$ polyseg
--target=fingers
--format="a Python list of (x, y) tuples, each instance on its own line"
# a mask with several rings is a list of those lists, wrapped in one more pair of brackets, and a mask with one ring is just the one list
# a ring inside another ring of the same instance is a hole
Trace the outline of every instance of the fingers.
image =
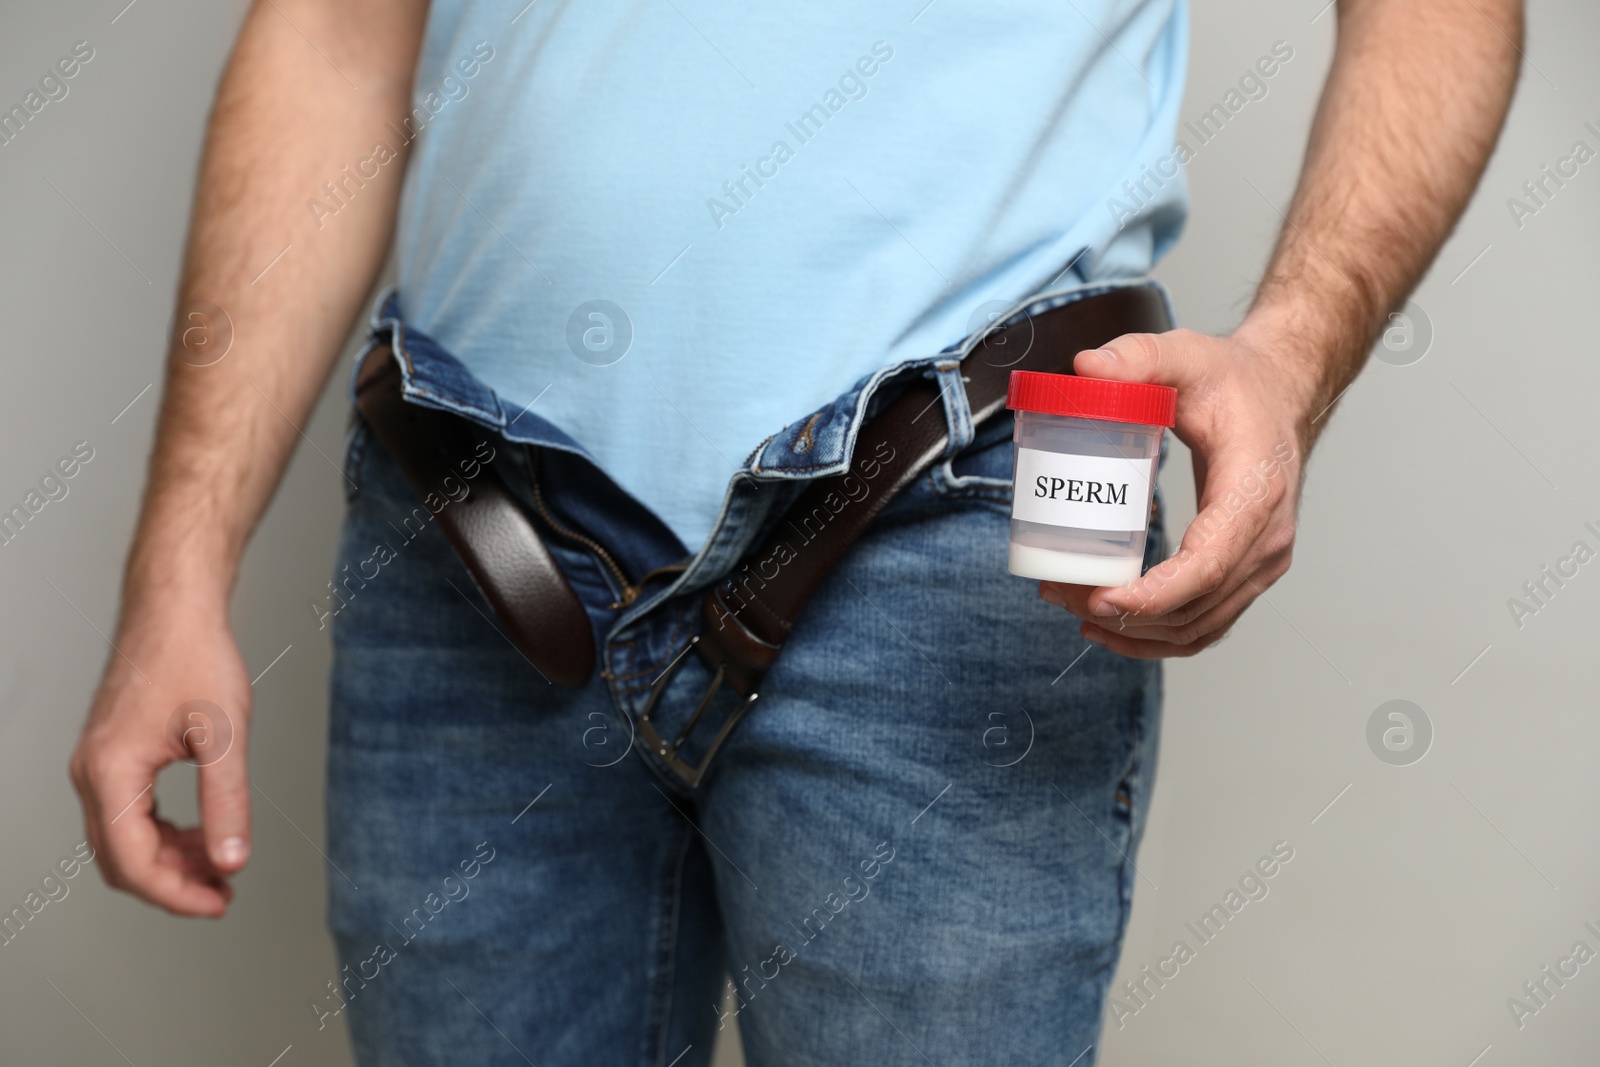
[[(72, 761), (72, 777), (83, 803), (87, 835), (107, 884), (179, 915), (222, 916), (233, 893), (225, 881), (225, 870), (211, 861), (201, 829), (180, 830), (157, 817), (154, 782), (163, 767), (177, 759), (199, 759), (203, 749), (187, 718), (168, 722), (159, 700), (152, 705), (134, 702), (146, 695), (136, 691), (124, 705), (119, 715), (102, 714), (86, 730)], [(219, 814), (218, 827), (235, 827), (234, 834), (248, 837), (248, 810), (244, 811), (242, 825), (238, 813)], [(230, 763), (239, 769), (243, 766), (242, 746)], [(212, 805), (225, 812), (227, 803)]]
[(1088, 640), (1124, 657), (1135, 659), (1189, 658), (1217, 643), (1228, 633), (1226, 629), (1214, 632), (1187, 644), (1178, 644), (1134, 638), (1085, 622), (1080, 627), (1080, 634)]
[(1096, 588), (1041, 582), (1040, 599), (1064, 608), (1077, 617), (1122, 634), (1185, 643), (1193, 637), (1180, 636), (1186, 633), (1199, 634), (1226, 624), (1219, 623), (1223, 606), (1238, 602), (1245, 606), (1287, 572), (1292, 559), (1290, 548), (1263, 553), (1281, 540), (1269, 529), (1247, 552), (1247, 558), (1217, 590), (1159, 614), (1144, 612), (1109, 615), (1098, 615), (1094, 609)]
[[(1248, 507), (1252, 500), (1230, 489), (1243, 481), (1256, 488), (1255, 456), (1236, 449), (1201, 447), (1191, 439), (1197, 461), (1196, 475), (1202, 475), (1199, 516), (1187, 532), (1177, 553), (1124, 590), (1111, 589), (1091, 596), (1089, 606), (1094, 615), (1110, 617), (1136, 613), (1146, 617), (1162, 615), (1197, 598), (1230, 593), (1242, 578), (1236, 572), (1271, 515), (1271, 507)], [(1219, 364), (1217, 340), (1182, 330), (1159, 334), (1127, 334), (1098, 349), (1078, 353), (1074, 368), (1081, 374), (1124, 381), (1151, 382), (1178, 389), (1182, 405), (1192, 410)], [(1238, 508), (1219, 507), (1225, 497), (1238, 499)]]
[(1117, 620), (1085, 620), (1079, 631), (1088, 639), (1109, 647), (1137, 647), (1140, 658), (1191, 655), (1221, 639), (1232, 627), (1243, 613), (1283, 571), (1275, 566), (1265, 568), (1243, 579), (1233, 593), (1189, 622), (1169, 624), (1145, 624), (1128, 619), (1125, 625)]
[[(205, 851), (214, 867), (225, 874), (232, 874), (244, 867), (250, 855), (250, 791), (245, 754), (247, 739), (244, 733), (229, 730), (226, 740), (232, 743), (227, 749), (209, 752), (199, 767), (199, 803)], [(220, 746), (224, 741), (220, 736), (211, 743)]]
[(101, 870), (108, 883), (177, 914), (219, 917), (227, 907), (228, 893), (218, 883), (218, 872), (195, 864), (192, 852), (181, 846), (156, 817), (153, 784), (159, 763), (153, 767), (148, 759), (103, 756), (90, 760), (90, 796), (86, 803), (93, 834), (104, 846), (99, 850)]
[(1187, 533), (1177, 553), (1151, 569), (1129, 586), (1094, 591), (1086, 598), (1090, 616), (1102, 620), (1114, 620), (1131, 616), (1147, 620), (1161, 619), (1202, 598), (1225, 595), (1242, 581), (1240, 566), (1265, 520), (1264, 516), (1244, 528), (1207, 543), (1196, 544), (1192, 533)]
[(1214, 364), (1207, 338), (1184, 329), (1161, 334), (1126, 334), (1099, 348), (1078, 353), (1074, 362), (1074, 371), (1082, 376), (1121, 381), (1159, 384), (1179, 389), (1182, 395), (1192, 392), (1205, 380)]
[(216, 869), (208, 854), (203, 831), (198, 827), (180, 829), (163, 819), (157, 819), (162, 845), (158, 858), (160, 863), (178, 870), (187, 878), (210, 885), (218, 890), (227, 902), (232, 900), (233, 890), (222, 873)]
[[(245, 864), (249, 852), (250, 818), (246, 758), (251, 688), (246, 668), (216, 600), (198, 594), (126, 605), (117, 643), (122, 653), (108, 666), (72, 760), (71, 773), (83, 803), (87, 833), (107, 883), (176, 914), (221, 917), (233, 895), (226, 878)], [(179, 829), (157, 817), (155, 794), (156, 776), (174, 760), (197, 766), (201, 827)]]

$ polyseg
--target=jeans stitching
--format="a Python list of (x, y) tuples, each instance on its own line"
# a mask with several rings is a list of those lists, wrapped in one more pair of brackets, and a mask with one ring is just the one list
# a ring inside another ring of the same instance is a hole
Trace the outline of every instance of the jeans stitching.
[(946, 422), (947, 439), (944, 454), (946, 459), (954, 457), (972, 444), (976, 433), (976, 426), (971, 417), (970, 400), (966, 390), (965, 381), (960, 373), (961, 363), (957, 361), (943, 361), (934, 365), (935, 377)]
[(354, 501), (360, 493), (365, 456), (372, 437), (371, 429), (365, 420), (357, 415), (350, 429), (345, 454), (344, 475), (346, 479), (346, 502)]
[(818, 421), (822, 419), (826, 411), (819, 411), (811, 416), (797, 439), (791, 448), (794, 453), (799, 454), (809, 452), (814, 445), (813, 431)]
[(1141, 770), (1141, 749), (1148, 727), (1144, 691), (1140, 691), (1139, 701), (1131, 716), (1132, 743), (1127, 761), (1115, 784), (1111, 807), (1113, 819), (1122, 823), (1123, 840), (1118, 850), (1123, 858), (1117, 869), (1117, 893), (1118, 915), (1115, 932), (1110, 945), (1112, 959), (1105, 975), (1099, 1007), (1103, 1012), (1106, 999), (1112, 995), (1112, 985), (1130, 919), (1134, 882), (1137, 871), (1130, 854), (1134, 846), (1135, 832), (1138, 822), (1137, 801), (1134, 784)]
[[(648, 690), (651, 686), (630, 686), (622, 683), (648, 676), (653, 682), (664, 668), (665, 664), (673, 661), (683, 650), (679, 647), (686, 635), (688, 629), (692, 628), (694, 615), (690, 613), (678, 612), (666, 642), (668, 648), (674, 650), (673, 654), (640, 669), (610, 675), (618, 696), (626, 698)], [(635, 648), (639, 641), (617, 642), (629, 646), (631, 659), (640, 659)]]
[(692, 838), (688, 832), (680, 830), (677, 836), (676, 857), (669, 854), (661, 882), (656, 918), (657, 926), (657, 940), (647, 1017), (643, 1063), (648, 1067), (664, 1067), (668, 1051), (666, 1040), (669, 1032), (679, 920), (681, 916), (681, 899), (683, 888), (683, 872)]

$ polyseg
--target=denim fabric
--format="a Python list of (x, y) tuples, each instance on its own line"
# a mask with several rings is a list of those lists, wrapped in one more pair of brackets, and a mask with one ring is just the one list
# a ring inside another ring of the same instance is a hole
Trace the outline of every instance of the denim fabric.
[[(341, 998), (362, 1064), (706, 1065), (718, 1029), (738, 1023), (750, 1064), (1090, 1064), (1136, 878), (1133, 862), (1156, 762), (1159, 669), (1083, 642), (1073, 620), (1005, 570), (1011, 469), (1008, 417), (971, 428), (960, 389), (944, 390), (945, 417), (967, 443), (891, 503), (815, 594), (748, 714), (695, 794), (678, 791), (630, 740), (648, 685), (683, 653), (696, 625), (699, 591), (725, 576), (806, 478), (849, 463), (860, 421), (909, 374), (949, 375), (950, 356), (878, 375), (769, 440), (732, 481), (714, 535), (692, 558), (661, 524), (530, 411), (518, 418), (467, 376), (451, 389), (449, 355), (408, 332), (401, 347), (413, 400), (469, 410), (504, 430), (499, 466), (514, 492), (604, 545), (612, 565), (576, 542), (551, 537), (552, 548), (588, 609), (603, 651), (603, 669), (579, 691), (552, 686), (504, 638), (461, 565), (382, 447), (358, 423), (346, 457), (353, 489), (337, 565), (328, 800), (331, 924), (346, 971)], [(669, 734), (686, 720), (708, 678), (691, 653), (667, 686), (655, 716)], [(724, 974), (736, 983), (735, 1015), (723, 1015)], [(1146, 563), (1162, 556), (1160, 519), (1152, 527)], [(527, 440), (550, 446), (538, 464)]]

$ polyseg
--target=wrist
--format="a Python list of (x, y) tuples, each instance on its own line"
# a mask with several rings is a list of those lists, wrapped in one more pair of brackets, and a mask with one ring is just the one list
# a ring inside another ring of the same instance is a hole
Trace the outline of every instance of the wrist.
[(1251, 354), (1276, 386), (1293, 414), (1309, 419), (1316, 414), (1315, 408), (1325, 373), (1327, 346), (1307, 317), (1296, 309), (1282, 305), (1257, 305), (1233, 332), (1232, 339)]
[(1266, 367), (1296, 425), (1303, 446), (1309, 448), (1327, 410), (1344, 391), (1361, 368), (1367, 346), (1365, 318), (1353, 307), (1342, 307), (1339, 300), (1282, 299), (1263, 293), (1234, 333), (1232, 338), (1257, 356)]
[(207, 627), (227, 625), (231, 583), (184, 567), (134, 566), (131, 562), (124, 581), (118, 629), (126, 631), (159, 619), (163, 624), (181, 615), (189, 624)]
[(237, 573), (238, 553), (219, 539), (217, 532), (194, 520), (179, 526), (147, 513), (129, 557), (123, 582), (121, 618), (123, 626), (157, 615), (180, 612), (203, 624), (226, 624), (231, 591)]

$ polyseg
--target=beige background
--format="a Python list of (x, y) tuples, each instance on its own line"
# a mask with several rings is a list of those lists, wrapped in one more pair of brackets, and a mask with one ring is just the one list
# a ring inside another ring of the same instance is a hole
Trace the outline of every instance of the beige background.
[[(1253, 902), (1120, 1029), (1108, 1027), (1101, 1062), (1110, 1065), (1576, 1064), (1591, 1061), (1600, 1032), (1600, 974), (1588, 966), (1519, 1031), (1505, 1005), (1520, 986), (1600, 923), (1595, 693), (1600, 568), (1587, 567), (1519, 631), (1505, 601), (1600, 524), (1600, 488), (1589, 429), (1600, 380), (1592, 343), (1600, 173), (1588, 166), (1519, 230), (1505, 204), (1521, 185), (1600, 123), (1599, 12), (1579, 0), (1535, 0), (1526, 69), (1508, 131), (1475, 204), (1417, 296), (1435, 336), (1428, 356), (1412, 366), (1373, 365), (1345, 397), (1312, 465), (1295, 568), (1216, 650), (1170, 669), (1164, 757), (1120, 981), (1158, 960), (1274, 841), (1290, 841), (1296, 856)], [(64, 765), (101, 664), (160, 389), (158, 371), (204, 114), (243, 4), (115, 0), (10, 8), (0, 40), (0, 100), (10, 101), (76, 40), (89, 39), (97, 56), (16, 143), (0, 148), (0, 310), (6, 386), (0, 405), (0, 500), (8, 505), (80, 439), (96, 456), (0, 559), (0, 902), (18, 900), (82, 835)], [(306, 1003), (336, 971), (324, 923), (321, 792), (327, 651), (306, 607), (328, 571), (342, 496), (333, 470), (345, 415), (337, 383), (323, 400), (248, 557), (234, 611), (245, 655), (260, 680), (253, 761), (258, 786), (256, 855), (227, 922), (178, 921), (106, 890), (90, 871), (0, 953), (0, 1044), (5, 1064), (248, 1064), (331, 1065), (350, 1062), (342, 1031), (314, 1032)], [(1195, 211), (1187, 239), (1161, 269), (1187, 326), (1224, 330), (1240, 317), (1288, 196), (1333, 31), (1319, 0), (1198, 4), (1186, 118), (1209, 106), (1279, 38), (1296, 48), (1295, 60), (1190, 165)], [(1367, 716), (1394, 697), (1416, 701), (1435, 727), (1432, 751), (1412, 767), (1386, 766), (1367, 749)], [(174, 771), (159, 786), (164, 809), (192, 813), (192, 771)], [(1177, 513), (1193, 512), (1180, 455), (1166, 482)]]

